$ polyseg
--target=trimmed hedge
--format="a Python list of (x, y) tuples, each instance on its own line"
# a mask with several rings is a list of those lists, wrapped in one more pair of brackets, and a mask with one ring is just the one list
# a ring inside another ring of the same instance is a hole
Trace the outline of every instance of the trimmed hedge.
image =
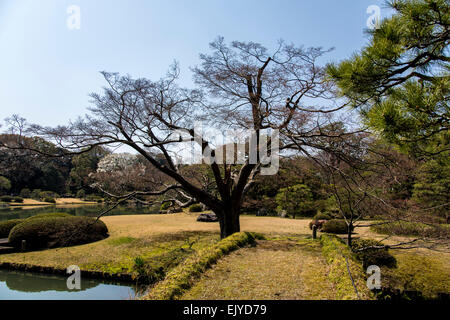
[(350, 249), (340, 239), (335, 236), (322, 234), (320, 240), (322, 247), (322, 253), (330, 267), (329, 271), (327, 276), (334, 285), (336, 292), (336, 300), (343, 300), (358, 299), (351, 280), (347, 267), (347, 260), (349, 266), (350, 272), (357, 288), (361, 299), (372, 299), (373, 295), (367, 287), (364, 271), (362, 269), (359, 264), (352, 260), (353, 255)]
[(15, 248), (20, 248), (23, 240), (26, 240), (28, 250), (47, 248), (65, 247), (70, 246), (83, 244), (101, 240), (108, 236), (108, 230), (105, 224), (101, 221), (97, 221), (93, 218), (85, 217), (72, 217), (64, 218), (60, 217), (36, 218), (25, 221), (17, 225), (10, 231), (9, 237), (9, 241)]
[(323, 226), (321, 230), (323, 232), (337, 234), (347, 234), (348, 232), (348, 228), (347, 223), (343, 220), (333, 219), (335, 220), (330, 220), (323, 224)]
[(208, 248), (202, 250), (196, 254), (188, 258), (182, 263), (170, 271), (167, 275), (165, 279), (155, 285), (147, 295), (142, 298), (148, 300), (173, 300), (179, 297), (192, 286), (194, 280), (198, 277), (207, 269), (224, 255), (228, 253), (255, 241), (255, 239), (261, 239), (262, 236), (254, 233), (246, 232), (238, 232), (222, 240), (216, 244)]
[(202, 212), (203, 210), (203, 208), (201, 204), (192, 204), (189, 208), (189, 212)]
[(0, 238), (8, 238), (9, 235), (11, 230), (12, 229), (17, 225), (23, 222), (25, 220), (23, 219), (16, 219), (12, 220), (4, 221), (0, 222)]
[(330, 220), (333, 218), (329, 215), (324, 213), (320, 213), (320, 212), (316, 214), (313, 218), (313, 220)]
[(72, 215), (65, 213), (60, 212), (56, 212), (54, 213), (47, 213), (39, 214), (26, 218), (27, 221), (32, 220), (38, 219), (53, 218), (64, 218), (73, 217)]
[(379, 249), (369, 249), (362, 251), (356, 251), (359, 249), (375, 246), (384, 246), (381, 242), (371, 239), (354, 239), (351, 246), (357, 260), (361, 261), (365, 270), (369, 265), (385, 266), (391, 268), (395, 268), (397, 264), (396, 258), (389, 253), (387, 248)]
[(395, 221), (390, 223), (375, 225), (370, 227), (372, 231), (383, 234), (399, 236), (429, 237), (430, 238), (445, 238), (450, 236), (450, 227), (447, 225), (433, 225), (416, 222), (399, 221)]
[(56, 203), (56, 200), (54, 198), (48, 197), (46, 197), (42, 199), (43, 202), (52, 203)]
[(13, 197), (11, 196), (5, 195), (0, 197), (0, 201), (4, 202), (8, 202), (8, 203), (13, 201)]
[(172, 203), (170, 202), (165, 202), (161, 204), (160, 211), (166, 211), (170, 207)]

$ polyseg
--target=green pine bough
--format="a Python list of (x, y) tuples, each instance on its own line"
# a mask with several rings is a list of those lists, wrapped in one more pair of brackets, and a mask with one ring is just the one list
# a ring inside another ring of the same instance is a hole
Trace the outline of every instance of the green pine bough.
[(323, 234), (320, 239), (322, 247), (322, 253), (329, 265), (329, 270), (328, 277), (335, 287), (337, 300), (373, 299), (373, 295), (367, 287), (365, 274), (361, 267), (361, 265), (354, 260), (351, 250), (338, 238), (335, 236)]

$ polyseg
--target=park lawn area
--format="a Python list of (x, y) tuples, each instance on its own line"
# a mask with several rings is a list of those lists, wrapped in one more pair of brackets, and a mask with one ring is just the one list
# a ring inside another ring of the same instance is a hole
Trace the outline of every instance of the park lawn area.
[(327, 278), (329, 268), (322, 255), (320, 243), (311, 239), (291, 238), (287, 240), (258, 240), (255, 246), (244, 248), (234, 252), (218, 261), (210, 270), (206, 271), (195, 285), (180, 298), (184, 300), (222, 300), (288, 300), (335, 299), (335, 291), (331, 282)]
[[(153, 268), (166, 267), (171, 268), (194, 252), (219, 241), (219, 223), (202, 223), (196, 221), (198, 214), (179, 213), (170, 215), (144, 215), (112, 216), (100, 218), (107, 225), (110, 236), (104, 240), (89, 244), (65, 248), (60, 248), (31, 252), (0, 255), (0, 264), (4, 262), (58, 268), (66, 268), (71, 265), (77, 265), (83, 270), (111, 273), (136, 273), (136, 257)], [(308, 220), (290, 220), (273, 217), (265, 217), (243, 216), (241, 220), (242, 231), (249, 231), (287, 236), (308, 232)]]
[(447, 252), (432, 251), (427, 249), (420, 248), (407, 250), (390, 250), (391, 254), (397, 259), (397, 268), (390, 269), (386, 268), (382, 268), (382, 286), (388, 287), (393, 290), (408, 291), (415, 291), (420, 292), (425, 299), (437, 299), (439, 293), (450, 295), (450, 254)]
[[(276, 217), (260, 217), (244, 215), (241, 218), (241, 230), (262, 233), (267, 240), (257, 240), (255, 246), (242, 248), (223, 257), (200, 277), (181, 299), (335, 299), (335, 289), (328, 277), (329, 267), (321, 253), (320, 242), (312, 240), (308, 224), (311, 219), (287, 219)], [(170, 215), (138, 215), (101, 217), (109, 229), (109, 238), (100, 241), (84, 245), (31, 252), (0, 255), (0, 263), (12, 263), (64, 269), (71, 265), (77, 265), (83, 270), (115, 274), (120, 273), (140, 277), (143, 270), (155, 271), (154, 281), (161, 280), (167, 272), (197, 252), (220, 241), (218, 223), (204, 223), (196, 221), (198, 214), (184, 212)], [(426, 249), (412, 249), (408, 250), (389, 250), (398, 260), (398, 268), (383, 271), (382, 281), (388, 281), (390, 287), (405, 290), (419, 290), (427, 297), (435, 297), (438, 292), (450, 293), (450, 272), (449, 268), (450, 254)], [(366, 228), (358, 229), (355, 237), (382, 239), (386, 237)], [(398, 237), (391, 237), (387, 243), (405, 239)]]

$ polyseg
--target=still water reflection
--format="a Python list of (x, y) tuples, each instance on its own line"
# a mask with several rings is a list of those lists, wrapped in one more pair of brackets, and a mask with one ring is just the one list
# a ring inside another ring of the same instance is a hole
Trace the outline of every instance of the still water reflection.
[(0, 270), (0, 300), (117, 300), (132, 299), (139, 295), (139, 289), (133, 285), (114, 282), (110, 282), (101, 280), (81, 279), (81, 290), (69, 290), (66, 285), (67, 277), (56, 275), (47, 275), (32, 273)]

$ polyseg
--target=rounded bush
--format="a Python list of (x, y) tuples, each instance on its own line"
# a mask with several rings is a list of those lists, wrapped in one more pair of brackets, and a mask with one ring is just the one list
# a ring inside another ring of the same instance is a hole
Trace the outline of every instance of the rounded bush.
[(13, 201), (14, 197), (6, 195), (0, 197), (0, 201), (4, 202), (8, 202), (8, 203)]
[(54, 198), (46, 197), (42, 199), (43, 202), (54, 203), (56, 203), (56, 200)]
[(396, 267), (396, 261), (395, 257), (390, 254), (387, 248), (374, 248), (358, 251), (365, 248), (383, 246), (381, 242), (371, 239), (353, 239), (351, 247), (354, 253), (356, 258), (363, 263), (363, 268), (366, 269), (369, 265), (386, 266), (392, 268)]
[(59, 212), (56, 212), (52, 213), (45, 213), (39, 214), (26, 218), (27, 221), (31, 220), (47, 218), (64, 218), (73, 217), (73, 216), (67, 213)]
[(171, 206), (171, 202), (165, 202), (161, 204), (160, 210), (163, 211), (167, 210)]
[(96, 219), (88, 217), (72, 217), (63, 218), (59, 217), (41, 218), (29, 219), (17, 225), (10, 231), (9, 237), (9, 241), (15, 248), (20, 248), (23, 240), (25, 240), (27, 250), (34, 249), (64, 247), (83, 244), (101, 240), (108, 236), (108, 230), (105, 224), (101, 221), (96, 221)]
[(320, 212), (316, 214), (313, 218), (313, 220), (331, 220), (332, 218), (331, 216), (325, 213), (322, 213)]
[(203, 210), (203, 208), (201, 204), (194, 204), (189, 207), (189, 212), (202, 212)]
[(8, 238), (9, 235), (12, 228), (16, 226), (18, 224), (23, 222), (25, 220), (23, 219), (15, 219), (11, 220), (5, 221), (0, 222), (0, 238)]
[(337, 234), (347, 234), (348, 232), (348, 227), (345, 221), (346, 220), (333, 219), (335, 220), (330, 220), (323, 224), (322, 228), (322, 232)]
[(81, 189), (82, 190), (78, 190), (78, 192), (76, 194), (76, 198), (82, 199), (86, 197), (86, 195), (85, 191)]
[(31, 196), (31, 190), (27, 188), (25, 188), (21, 190), (20, 195), (23, 198), (30, 198)]
[(23, 203), (24, 199), (21, 197), (16, 197), (18, 196), (14, 197), (13, 198), (13, 202), (19, 203)]

